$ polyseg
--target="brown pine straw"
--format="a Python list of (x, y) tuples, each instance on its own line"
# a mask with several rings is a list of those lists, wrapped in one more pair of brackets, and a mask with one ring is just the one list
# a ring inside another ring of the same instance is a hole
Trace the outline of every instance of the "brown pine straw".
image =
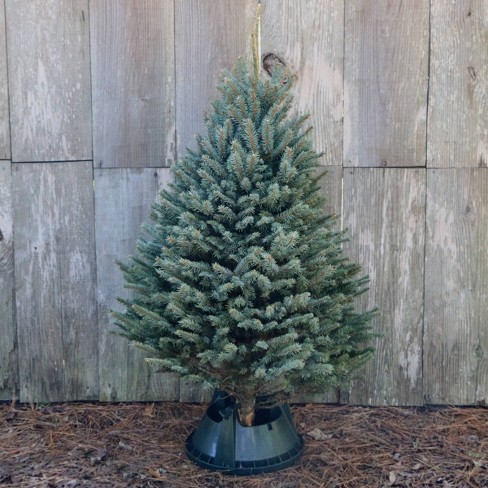
[(41, 406), (0, 405), (0, 487), (65, 488), (88, 487), (174, 488), (219, 487), (279, 488), (316, 487), (488, 487), (488, 408), (367, 408), (310, 404), (293, 406), (292, 410), (299, 430), (305, 438), (306, 446), (303, 456), (295, 466), (279, 472), (246, 477), (238, 477), (205, 470), (194, 465), (187, 459), (184, 450), (184, 440), (197, 425), (205, 409), (204, 405), (169, 403), (145, 404), (95, 404), (76, 403)]

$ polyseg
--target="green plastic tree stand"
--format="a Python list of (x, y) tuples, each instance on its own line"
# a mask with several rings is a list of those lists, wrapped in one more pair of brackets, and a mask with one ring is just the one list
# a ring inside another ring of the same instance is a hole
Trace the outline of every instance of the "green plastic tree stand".
[(302, 453), (304, 445), (303, 438), (298, 434), (288, 405), (284, 405), (256, 410), (255, 423), (250, 427), (241, 425), (238, 419), (237, 409), (234, 399), (222, 391), (217, 391), (199, 426), (188, 438), (186, 442), (186, 449), (188, 457), (199, 466), (214, 470), (224, 471), (229, 474), (244, 475), (249, 475), (275, 471), (288, 467), (294, 464)]

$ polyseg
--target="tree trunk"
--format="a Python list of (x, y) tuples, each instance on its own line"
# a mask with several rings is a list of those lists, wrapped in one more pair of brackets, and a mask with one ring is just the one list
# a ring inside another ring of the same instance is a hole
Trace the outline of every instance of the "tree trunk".
[(252, 426), (254, 422), (255, 412), (255, 395), (247, 395), (240, 397), (241, 406), (238, 411), (240, 423), (244, 426)]

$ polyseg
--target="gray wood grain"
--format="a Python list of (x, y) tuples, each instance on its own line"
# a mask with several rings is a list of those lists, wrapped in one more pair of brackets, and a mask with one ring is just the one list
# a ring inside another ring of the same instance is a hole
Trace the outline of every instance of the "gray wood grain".
[[(143, 354), (112, 333), (110, 309), (118, 306), (114, 298), (124, 295), (123, 278), (114, 262), (131, 254), (158, 188), (170, 179), (167, 169), (203, 127), (203, 115), (214, 97), (220, 68), (233, 66), (238, 56), (250, 56), (250, 38), (257, 0), (71, 0), (0, 0), (0, 400), (44, 401), (101, 400), (108, 401), (155, 400), (208, 401), (209, 393), (172, 375), (156, 373), (146, 365)], [(275, 52), (296, 71), (295, 110), (311, 113), (315, 148), (326, 152), (321, 161), (330, 171), (320, 185), (329, 196), (327, 212), (341, 213), (351, 236), (344, 249), (371, 277), (371, 291), (360, 299), (360, 307), (379, 306), (381, 314), (374, 327), (384, 336), (376, 341), (376, 354), (350, 392), (330, 392), (304, 400), (382, 405), (416, 405), (426, 403), (482, 404), (488, 402), (488, 330), (486, 323), (488, 276), (488, 168), (488, 3), (482, 0), (345, 1), (263, 0), (262, 52)], [(432, 169), (407, 168), (426, 164)]]
[(238, 57), (250, 52), (252, 28), (256, 5), (255, 0), (233, 0), (231, 9), (229, 2), (225, 0), (178, 0), (175, 4), (176, 92), (177, 153), (180, 158), (186, 146), (194, 147), (195, 137), (202, 129), (204, 112), (209, 111), (211, 101), (217, 93), (218, 74), (222, 68), (233, 68)]
[(17, 331), (19, 355), (20, 401), (51, 401), (92, 400), (98, 398), (98, 335), (95, 287), (96, 283), (92, 162), (64, 162), (60, 163), (13, 164), (14, 248), (15, 258)]
[(343, 72), (344, 20), (344, 0), (330, 0), (326, 2), (318, 2), (310, 0), (289, 0), (283, 1), (263, 0), (262, 33), (262, 54), (275, 53), (297, 74), (297, 82), (294, 89), (295, 103), (295, 110), (300, 113), (311, 113), (310, 121), (315, 130), (312, 135), (315, 146), (318, 151), (325, 151), (325, 155), (321, 160), (324, 165), (341, 165), (343, 158)]
[(467, 2), (460, 2), (453, 0), (431, 0), (431, 65), (430, 74), (428, 167), (488, 167), (488, 127), (487, 123), (488, 101), (488, 2), (481, 0), (474, 0)]
[(12, 161), (60, 161), (92, 159), (91, 130), (91, 115), (88, 0), (74, 0), (66, 3), (53, 0), (35, 0), (27, 2), (20, 0), (5, 0), (7, 21), (8, 70), (10, 101), (12, 152)]
[(175, 84), (174, 25), (174, 2), (170, 0), (108, 0), (101, 2), (92, 2), (90, 7), (93, 101), (94, 133), (93, 131), (95, 168), (124, 167), (149, 167), (170, 166), (175, 157)]
[[(337, 215), (340, 220), (342, 212), (342, 195), (343, 187), (342, 189), (343, 173), (342, 166), (330, 166), (326, 168), (320, 168), (319, 173), (322, 173), (325, 169), (326, 173), (319, 181), (322, 193), (322, 194), (326, 199), (326, 204), (324, 209), (325, 213)], [(338, 225), (340, 227), (341, 223), (339, 219)]]
[(141, 233), (141, 225), (149, 220), (150, 209), (160, 187), (167, 185), (170, 177), (169, 169), (120, 168), (95, 170), (96, 189), (95, 194), (98, 289), (98, 313), (100, 332), (99, 354), (100, 358), (100, 400), (107, 401), (174, 400), (179, 398), (179, 382), (175, 375), (153, 372), (144, 360), (144, 354), (130, 345), (126, 339), (112, 334), (116, 328), (110, 313), (112, 309), (120, 310), (122, 306), (116, 301), (117, 297), (130, 298), (129, 291), (123, 288), (124, 282), (123, 275), (114, 261), (119, 260), (127, 262), (129, 256), (135, 254), (135, 244)]
[(424, 386), (427, 403), (472, 404), (488, 404), (488, 332), (487, 321), (488, 299), (488, 254), (486, 244), (488, 240), (488, 169), (444, 169), (428, 171), (426, 269), (425, 298), (425, 347)]
[(5, 20), (5, 13), (4, 0), (0, 0), (0, 160), (5, 159), (10, 159), (10, 134), (9, 119), (8, 96), (7, 66)]
[(11, 165), (9, 161), (0, 161), (0, 339), (0, 400), (8, 400), (16, 397), (18, 393), (18, 374), (16, 328), (14, 309), (14, 275), (13, 228), (11, 185)]
[(344, 213), (345, 227), (349, 229), (350, 240), (345, 244), (345, 251), (353, 261), (361, 263), (364, 273), (370, 276), (370, 290), (360, 298), (360, 306), (367, 308), (378, 306), (382, 315), (376, 320), (374, 330), (384, 335), (375, 341), (376, 352), (373, 360), (369, 362), (364, 372), (364, 380), (354, 383), (349, 398), (350, 403), (377, 405), (422, 405), (422, 356), (424, 255), (425, 217), (425, 169), (371, 169), (359, 168), (344, 170)]
[(413, 0), (406, 2), (393, 2), (389, 0), (366, 0), (359, 2), (345, 2), (345, 52), (344, 87), (344, 166), (424, 166), (426, 157), (426, 128), (429, 36), (429, 0)]

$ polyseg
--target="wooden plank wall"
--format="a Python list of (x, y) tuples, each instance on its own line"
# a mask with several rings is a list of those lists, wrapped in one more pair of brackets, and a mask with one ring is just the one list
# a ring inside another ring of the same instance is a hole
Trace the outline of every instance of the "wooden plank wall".
[[(129, 258), (158, 190), (171, 180), (170, 167), (199, 132), (221, 68), (232, 66), (238, 56), (250, 56), (249, 37), (258, 0), (72, 0), (0, 0), (0, 400), (45, 401), (94, 400), (110, 401), (155, 400), (205, 401), (208, 397), (199, 387), (180, 381), (176, 375), (155, 373), (126, 341), (113, 335), (110, 310), (117, 307), (116, 297), (124, 295), (122, 275), (113, 261)], [(350, 235), (344, 251), (371, 277), (371, 290), (358, 301), (360, 307), (378, 306), (376, 355), (348, 391), (330, 392), (307, 400), (379, 405), (484, 404), (488, 401), (488, 129), (488, 3), (483, 0), (346, 1), (262, 0), (262, 52), (288, 64), (296, 72), (295, 107), (298, 112), (311, 112), (316, 150), (326, 151), (321, 163), (329, 169), (322, 188), (329, 197), (327, 210), (341, 215)]]
[(152, 374), (141, 353), (128, 345), (128, 341), (109, 332), (113, 329), (109, 310), (118, 308), (116, 297), (128, 298), (127, 291), (123, 289), (123, 277), (114, 264), (116, 260), (127, 261), (129, 255), (134, 254), (136, 238), (141, 230), (141, 223), (149, 219), (150, 207), (159, 188), (168, 184), (169, 176), (169, 168), (115, 168), (115, 169), (95, 169), (95, 205), (97, 209), (95, 222), (96, 226), (97, 246), (98, 296), (98, 318), (100, 339), (99, 346), (99, 356), (100, 400), (105, 401), (115, 401), (127, 398), (136, 398), (140, 400), (148, 400), (154, 398), (179, 399), (179, 382), (171, 375)]
[(10, 109), (10, 125), (12, 160), (16, 162), (47, 161), (78, 161), (92, 159), (91, 93), (89, 43), (88, 0), (74, 0), (70, 2), (51, 0), (39, 1), (5, 0), (6, 16), (8, 71), (8, 86)]
[(3, 0), (0, 3), (0, 160), (6, 160), (10, 159), (10, 140), (8, 96), (7, 69), (6, 33), (5, 30), (5, 10)]
[(171, 166), (175, 158), (175, 90), (174, 9), (173, 0), (129, 1), (109, 0), (90, 3), (91, 49), (91, 58), (93, 93), (93, 155), (95, 168), (123, 168)]
[(14, 293), (15, 286), (14, 271), (12, 202), (11, 189), (11, 165), (9, 161), (0, 161), (0, 308), (1, 312), (0, 319), (0, 400), (8, 400), (18, 388), (18, 368), (16, 332)]
[(55, 401), (98, 398), (98, 329), (95, 296), (96, 273), (92, 166), (91, 161), (70, 162), (14, 163), (12, 170), (12, 182), (16, 292), (16, 307), (20, 398), (25, 401)]

